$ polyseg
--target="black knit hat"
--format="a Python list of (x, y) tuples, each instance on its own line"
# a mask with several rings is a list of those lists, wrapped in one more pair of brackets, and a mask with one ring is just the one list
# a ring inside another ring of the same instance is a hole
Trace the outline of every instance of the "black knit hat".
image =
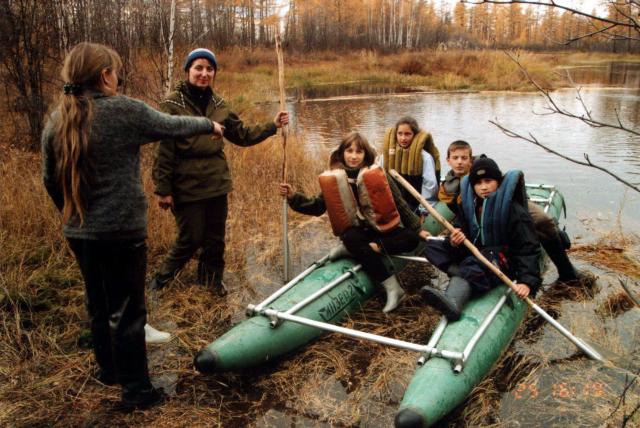
[(469, 175), (469, 180), (472, 185), (475, 185), (479, 180), (483, 178), (487, 178), (494, 179), (501, 183), (503, 176), (501, 171), (495, 161), (487, 157), (482, 157), (482, 156), (477, 159), (473, 162)]

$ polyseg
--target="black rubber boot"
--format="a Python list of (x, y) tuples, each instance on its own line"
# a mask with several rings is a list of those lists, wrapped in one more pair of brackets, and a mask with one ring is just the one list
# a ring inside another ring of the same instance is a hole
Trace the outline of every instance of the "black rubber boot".
[(541, 241), (542, 246), (557, 269), (559, 276), (557, 281), (566, 282), (575, 281), (579, 280), (579, 275), (568, 257), (564, 246), (557, 235), (555, 238)]
[(123, 386), (120, 407), (121, 410), (125, 412), (130, 412), (137, 409), (146, 409), (162, 403), (167, 399), (163, 389), (157, 389), (151, 385), (147, 380), (140, 383), (133, 383)]
[(227, 288), (223, 280), (223, 270), (211, 270), (207, 268), (203, 263), (199, 263), (198, 268), (198, 283), (207, 287), (211, 287), (212, 292), (218, 296), (222, 297), (227, 295)]
[(227, 295), (228, 293), (226, 285), (223, 281), (223, 272), (215, 272), (213, 278), (213, 292), (218, 296), (223, 297)]
[(465, 279), (455, 276), (450, 278), (449, 284), (445, 292), (426, 286), (422, 287), (420, 292), (426, 303), (434, 307), (444, 314), (449, 321), (456, 321), (460, 318), (462, 310), (469, 299), (471, 292), (471, 287)]
[(115, 372), (107, 371), (103, 369), (98, 369), (94, 375), (95, 379), (102, 383), (102, 384), (110, 386), (117, 385), (118, 383), (117, 378)]

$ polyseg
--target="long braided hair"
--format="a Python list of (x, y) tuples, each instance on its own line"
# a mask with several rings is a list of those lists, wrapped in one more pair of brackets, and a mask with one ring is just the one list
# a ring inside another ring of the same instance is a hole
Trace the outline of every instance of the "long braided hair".
[(91, 182), (92, 166), (90, 155), (89, 135), (93, 112), (93, 104), (90, 92), (99, 90), (100, 81), (103, 70), (115, 70), (117, 74), (122, 67), (121, 58), (114, 50), (104, 45), (91, 43), (78, 43), (65, 57), (61, 75), (64, 82), (64, 92), (59, 98), (56, 109), (60, 116), (54, 128), (56, 157), (56, 176), (64, 197), (64, 204), (62, 212), (63, 221), (67, 222), (73, 215), (79, 215), (81, 225), (84, 219)]

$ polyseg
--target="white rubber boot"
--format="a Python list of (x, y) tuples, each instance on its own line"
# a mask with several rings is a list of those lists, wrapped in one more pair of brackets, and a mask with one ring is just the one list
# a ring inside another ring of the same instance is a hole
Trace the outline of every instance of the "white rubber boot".
[(149, 324), (145, 324), (144, 328), (145, 334), (145, 342), (148, 344), (155, 344), (166, 343), (171, 340), (171, 334), (167, 332), (160, 331), (156, 329)]
[(395, 275), (394, 275), (381, 282), (386, 292), (386, 304), (381, 312), (387, 313), (392, 311), (397, 308), (397, 307), (405, 295), (404, 291), (401, 287)]

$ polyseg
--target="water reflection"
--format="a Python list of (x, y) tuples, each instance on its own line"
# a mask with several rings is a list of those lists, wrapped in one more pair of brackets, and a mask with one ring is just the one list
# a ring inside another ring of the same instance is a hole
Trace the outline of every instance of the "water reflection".
[(359, 81), (355, 82), (347, 82), (335, 84), (309, 85), (293, 88), (287, 90), (287, 96), (298, 100), (327, 98), (341, 96), (366, 95), (381, 95), (399, 93), (403, 93), (418, 92), (420, 89), (384, 83), (365, 81)]
[[(616, 173), (637, 184), (640, 162), (640, 137), (609, 128), (593, 128), (578, 120), (574, 120), (558, 115), (549, 115), (545, 100), (537, 93), (490, 92), (467, 94), (413, 94), (362, 99), (345, 99), (316, 102), (294, 103), (289, 107), (295, 118), (297, 130), (302, 133), (312, 150), (326, 153), (339, 142), (342, 135), (354, 129), (362, 133), (379, 149), (386, 129), (402, 116), (409, 115), (416, 117), (421, 126), (431, 132), (440, 151), (442, 164), (446, 165), (446, 148), (450, 142), (460, 139), (470, 142), (476, 153), (486, 153), (495, 158), (505, 170), (515, 168), (524, 170), (528, 181), (556, 184), (566, 197), (571, 231), (588, 238), (591, 228), (609, 230), (614, 223), (620, 210), (623, 227), (636, 231), (639, 225), (640, 197), (634, 192), (626, 192), (625, 187), (603, 172), (569, 162), (527, 142), (507, 137), (488, 121), (493, 120), (523, 135), (532, 134), (542, 143), (559, 152), (574, 159), (583, 160), (586, 152), (592, 162)], [(640, 94), (635, 90), (622, 89), (584, 88), (582, 98), (592, 117), (604, 122), (616, 123), (619, 117), (623, 124), (630, 128), (638, 128)], [(553, 94), (558, 104), (567, 110), (580, 114), (586, 113), (574, 90), (562, 90)], [(596, 224), (583, 225), (580, 219), (597, 218)]]
[(618, 62), (610, 62), (599, 66), (595, 66), (591, 65), (578, 67), (567, 67), (562, 69), (567, 71), (575, 83), (581, 85), (615, 86), (629, 88), (640, 88), (640, 63)]

